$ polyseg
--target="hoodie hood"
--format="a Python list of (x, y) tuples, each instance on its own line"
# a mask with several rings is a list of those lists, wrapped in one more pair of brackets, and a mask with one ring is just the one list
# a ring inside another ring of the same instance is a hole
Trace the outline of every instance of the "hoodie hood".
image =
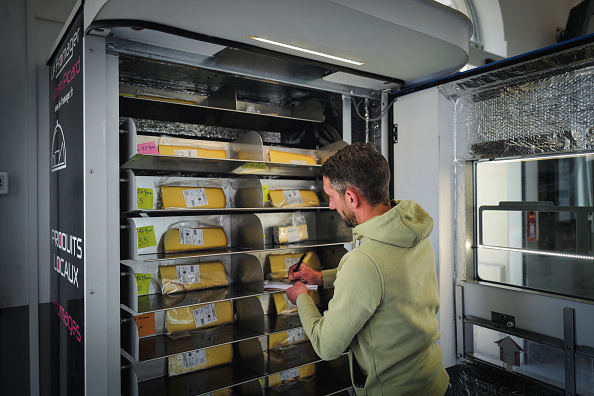
[(433, 228), (433, 220), (427, 212), (419, 205), (415, 202), (410, 200), (405, 200), (401, 201), (391, 201), (392, 209), (380, 216), (375, 217), (357, 226), (353, 230), (353, 235), (355, 240), (359, 240), (366, 238), (403, 248), (411, 248), (417, 245), (423, 240), (429, 237)]

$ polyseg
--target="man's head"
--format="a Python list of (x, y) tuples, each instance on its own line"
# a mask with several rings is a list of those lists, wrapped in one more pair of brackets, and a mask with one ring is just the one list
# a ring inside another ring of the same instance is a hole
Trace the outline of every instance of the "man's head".
[(348, 226), (358, 225), (355, 219), (356, 215), (346, 201), (353, 192), (368, 205), (373, 206), (389, 203), (389, 191), (390, 173), (387, 161), (370, 143), (355, 143), (341, 149), (323, 163), (320, 174), (324, 179), (324, 189), (331, 199), (331, 203), (346, 221)]

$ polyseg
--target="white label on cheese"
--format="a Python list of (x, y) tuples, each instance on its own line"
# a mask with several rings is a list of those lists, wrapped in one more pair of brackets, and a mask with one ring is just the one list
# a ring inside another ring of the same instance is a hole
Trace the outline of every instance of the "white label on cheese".
[(177, 277), (177, 282), (183, 284), (189, 284), (200, 283), (200, 271), (198, 265), (181, 265), (176, 267)]
[(198, 153), (196, 149), (183, 149), (185, 150), (174, 149), (174, 154), (175, 156), (188, 157), (198, 157)]
[(214, 304), (209, 304), (204, 306), (199, 307), (193, 310), (193, 314), (196, 327), (201, 327), (217, 321), (218, 320)]
[(283, 295), (287, 308), (288, 309), (293, 309), (298, 308), (298, 306), (290, 302), (285, 292)]
[(304, 339), (305, 337), (304, 329), (303, 328), (299, 328), (297, 329), (291, 329), (287, 330), (288, 337), (288, 341), (290, 344), (295, 343)]
[(298, 263), (299, 262), (299, 258), (285, 258), (285, 266), (288, 273), (290, 267)]
[(206, 364), (206, 357), (204, 348), (199, 350), (192, 351), (184, 353), (183, 352), (182, 359), (184, 369), (188, 369), (200, 366)]
[(287, 370), (280, 373), (282, 383), (283, 382), (299, 377), (299, 373), (298, 368), (294, 368)]
[(202, 229), (184, 228), (179, 229), (180, 240), (180, 244), (199, 245), (201, 246), (204, 245), (203, 237), (203, 233)]
[(292, 164), (300, 164), (304, 165), (308, 163), (304, 160), (297, 160), (291, 159), (290, 162)]
[(286, 204), (290, 205), (293, 204), (303, 204), (304, 202), (300, 193), (299, 190), (282, 190), (283, 194), (285, 198)]
[(186, 205), (188, 208), (200, 206), (204, 206), (208, 205), (207, 197), (204, 188), (198, 188), (194, 189), (182, 190), (182, 192)]
[(292, 226), (287, 228), (287, 232), (288, 242), (291, 243), (296, 242), (300, 240), (299, 235), (299, 230), (297, 226)]

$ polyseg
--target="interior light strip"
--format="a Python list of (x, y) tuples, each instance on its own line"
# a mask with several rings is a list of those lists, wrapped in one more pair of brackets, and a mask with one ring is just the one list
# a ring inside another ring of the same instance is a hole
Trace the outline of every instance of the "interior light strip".
[(259, 41), (279, 46), (286, 48), (303, 52), (315, 55), (332, 59), (356, 65), (363, 65), (364, 63), (335, 56), (315, 51), (314, 51), (299, 47), (270, 40), (255, 36), (248, 35), (245, 37)]
[(588, 152), (590, 153), (580, 153), (560, 154), (543, 156), (531, 157), (510, 158), (504, 159), (498, 159), (488, 160), (491, 162), (521, 162), (535, 160), (539, 161), (540, 160), (544, 160), (565, 158), (588, 157), (594, 157), (594, 153)]
[(531, 254), (545, 255), (550, 256), (562, 257), (567, 258), (572, 258), (588, 260), (594, 260), (594, 256), (577, 255), (573, 254), (555, 253), (556, 252), (538, 251), (525, 249), (511, 248), (499, 247), (483, 245), (479, 245), (479, 248), (516, 252)]

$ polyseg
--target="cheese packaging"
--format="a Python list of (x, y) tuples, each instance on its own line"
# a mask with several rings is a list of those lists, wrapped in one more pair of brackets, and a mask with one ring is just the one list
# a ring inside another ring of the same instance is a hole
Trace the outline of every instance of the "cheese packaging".
[(315, 191), (309, 190), (269, 190), (269, 196), (272, 203), (273, 207), (277, 208), (282, 207), (288, 208), (295, 207), (303, 207), (320, 206), (320, 201)]
[(231, 301), (222, 301), (214, 303), (198, 305), (170, 310), (166, 312), (166, 329), (168, 333), (172, 333), (182, 331), (187, 331), (202, 328), (206, 328), (233, 322), (233, 307)]
[(272, 387), (305, 378), (311, 377), (315, 375), (315, 364), (308, 365), (295, 368), (289, 369), (277, 374), (272, 375), (268, 377), (268, 383), (269, 387)]
[(268, 345), (269, 349), (288, 346), (308, 341), (309, 339), (303, 328), (290, 329), (286, 331), (269, 335), (268, 341)]
[(225, 150), (217, 149), (210, 149), (188, 146), (168, 145), (160, 144), (158, 150), (159, 148), (159, 154), (164, 155), (187, 157), (204, 158), (223, 159), (227, 158)]
[(159, 271), (162, 285), (162, 294), (166, 294), (204, 289), (228, 285), (228, 280), (223, 262), (209, 262), (206, 263), (171, 266), (163, 266), (159, 267)]
[(225, 232), (222, 227), (210, 227), (208, 228), (174, 228), (167, 231), (164, 236), (164, 249), (166, 253), (170, 252), (187, 251), (208, 249), (227, 248), (227, 240)]
[(307, 224), (297, 224), (299, 225), (285, 226), (277, 226), (273, 227), (273, 236), (275, 244), (281, 244), (292, 243), (306, 240), (308, 239)]
[(178, 186), (161, 186), (161, 195), (163, 208), (226, 208), (226, 198), (223, 190), (219, 188), (203, 187), (205, 188)]
[[(269, 254), (270, 268), (270, 275), (271, 279), (276, 280), (288, 277), (288, 271), (290, 267), (298, 263), (299, 260), (303, 253), (291, 253), (287, 254)], [(318, 256), (315, 252), (311, 251), (306, 253), (306, 255), (303, 261), (308, 266), (317, 271), (321, 270), (321, 263)]]
[(179, 99), (169, 98), (150, 95), (137, 94), (138, 98), (154, 100), (167, 102), (174, 103), (192, 105), (196, 105), (196, 103), (192, 101)]
[(168, 366), (169, 376), (173, 376), (205, 369), (231, 363), (233, 359), (233, 351), (231, 343), (210, 348), (196, 350), (177, 355), (172, 356), (168, 358)]
[[(297, 305), (293, 304), (289, 301), (287, 296), (285, 292), (278, 293), (274, 293), (273, 298), (277, 314), (284, 314), (296, 312), (298, 309)], [(320, 301), (319, 293), (316, 291), (308, 291), (313, 300), (315, 305), (319, 306), (321, 302)]]
[(274, 150), (271, 149), (269, 152), (270, 156), (270, 162), (298, 164), (317, 165), (317, 163), (314, 156), (303, 154)]

